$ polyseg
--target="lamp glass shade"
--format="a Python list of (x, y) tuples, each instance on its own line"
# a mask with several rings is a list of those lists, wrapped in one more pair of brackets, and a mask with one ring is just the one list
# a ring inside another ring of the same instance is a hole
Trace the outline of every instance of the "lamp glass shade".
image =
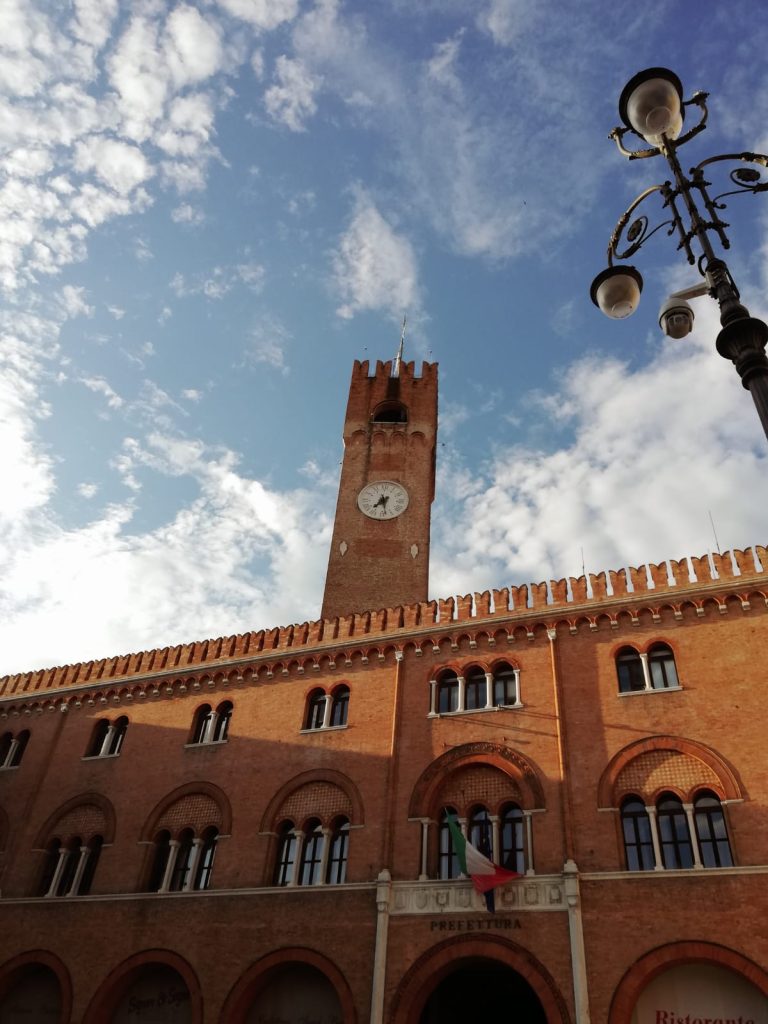
[(659, 145), (663, 133), (670, 139), (676, 139), (681, 132), (683, 123), (682, 86), (675, 73), (663, 68), (652, 68), (639, 73), (624, 87), (619, 104), (619, 111), (623, 121), (639, 135), (653, 145)]
[(641, 274), (633, 266), (610, 267), (600, 273), (593, 281), (590, 292), (593, 301), (606, 316), (615, 319), (624, 319), (631, 315), (639, 304), (643, 283)]

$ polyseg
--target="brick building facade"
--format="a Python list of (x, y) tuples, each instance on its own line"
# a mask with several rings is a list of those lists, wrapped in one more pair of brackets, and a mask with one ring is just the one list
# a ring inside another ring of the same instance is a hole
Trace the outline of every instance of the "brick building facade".
[[(0, 931), (0, 1023), (29, 1022), (432, 1024), (485, 1017), (536, 1024), (768, 1024), (768, 771), (765, 758), (764, 685), (768, 551), (763, 547), (435, 601), (427, 600), (427, 565), (437, 417), (437, 371), (355, 365), (345, 430), (345, 460), (321, 620), (0, 679), (0, 843), (3, 927)], [(449, 807), (471, 838), (486, 833), (496, 859), (522, 875), (497, 892), (495, 915), (461, 876), (443, 821)]]

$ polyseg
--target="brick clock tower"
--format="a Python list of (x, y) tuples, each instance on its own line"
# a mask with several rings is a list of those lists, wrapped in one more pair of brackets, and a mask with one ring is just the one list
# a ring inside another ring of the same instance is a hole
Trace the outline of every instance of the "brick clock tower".
[(370, 377), (368, 361), (354, 363), (343, 434), (345, 449), (322, 610), (324, 618), (427, 600), (431, 505), (434, 495), (437, 418), (437, 363), (422, 363), (421, 377), (415, 377), (414, 362), (378, 363), (374, 375)]

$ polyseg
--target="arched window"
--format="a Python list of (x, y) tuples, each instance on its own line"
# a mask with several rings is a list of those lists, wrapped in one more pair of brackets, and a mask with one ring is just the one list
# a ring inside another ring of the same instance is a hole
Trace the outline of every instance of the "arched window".
[(193, 744), (200, 744), (208, 742), (208, 736), (213, 716), (213, 712), (210, 704), (204, 704), (198, 708), (194, 716), (192, 730), (189, 743)]
[(733, 867), (733, 862), (725, 819), (719, 799), (712, 792), (704, 791), (697, 796), (694, 802), (694, 819), (701, 860), (704, 867)]
[(388, 401), (380, 404), (374, 411), (372, 417), (372, 422), (377, 423), (406, 423), (408, 419), (407, 408), (401, 403), (397, 401)]
[(160, 892), (163, 883), (171, 851), (170, 840), (170, 832), (162, 829), (154, 838), (154, 855), (146, 891), (153, 892)]
[(656, 690), (679, 687), (674, 655), (670, 647), (662, 642), (652, 646), (648, 653), (648, 662), (652, 688)]
[(438, 866), (438, 878), (443, 879), (451, 879), (459, 877), (460, 871), (459, 865), (448, 823), (448, 817), (457, 818), (457, 814), (454, 808), (448, 807), (442, 813), (439, 825)]
[(472, 710), (486, 707), (487, 684), (486, 675), (482, 668), (476, 667), (469, 670), (465, 679), (465, 710)]
[(49, 894), (60, 859), (61, 849), (62, 845), (60, 839), (53, 839), (48, 845), (46, 849), (44, 864), (37, 892), (38, 895), (43, 897)]
[(12, 749), (10, 755), (10, 767), (16, 767), (20, 765), (23, 756), (30, 737), (30, 730), (24, 730), (15, 737), (15, 749)]
[(305, 719), (305, 729), (319, 729), (323, 727), (325, 715), (326, 701), (326, 693), (321, 689), (316, 689), (310, 693), (307, 703), (307, 711)]
[(347, 724), (348, 711), (350, 691), (348, 686), (343, 685), (338, 687), (333, 691), (332, 700), (330, 725), (339, 727)]
[(441, 714), (457, 711), (459, 706), (459, 683), (457, 675), (454, 671), (449, 670), (441, 674), (438, 683), (438, 713)]
[(88, 757), (96, 757), (101, 756), (104, 752), (105, 741), (109, 733), (110, 723), (107, 719), (101, 719), (96, 723), (86, 755)]
[(118, 755), (121, 751), (127, 729), (129, 722), (127, 716), (120, 716), (114, 724), (109, 753), (114, 756)]
[(274, 884), (280, 886), (287, 886), (293, 881), (297, 848), (297, 840), (294, 823), (286, 820), (281, 826), (279, 832), (279, 845)]
[(192, 862), (194, 846), (194, 834), (191, 829), (186, 829), (181, 832), (177, 841), (178, 845), (175, 852), (175, 859), (168, 889), (173, 892), (181, 891), (189, 887), (188, 882)]
[(686, 814), (680, 799), (671, 793), (666, 793), (661, 795), (657, 804), (657, 813), (659, 833), (664, 868), (692, 868), (694, 862), (691, 838)]
[(24, 730), (15, 736), (10, 732), (6, 732), (0, 739), (0, 768), (8, 768), (17, 767), (21, 762), (30, 734), (28, 730)]
[(322, 877), (321, 873), (325, 838), (321, 823), (318, 819), (311, 819), (307, 824), (304, 831), (300, 876), (300, 885), (311, 885), (318, 884)]
[(194, 890), (207, 890), (210, 886), (211, 878), (218, 836), (218, 829), (213, 826), (204, 831), (199, 851), (196, 872), (193, 886)]
[(48, 889), (42, 895), (53, 897), (59, 897), (76, 893), (72, 892), (80, 856), (81, 841), (79, 837), (75, 837), (64, 844), (58, 843), (58, 857)]
[(651, 870), (655, 869), (655, 860), (650, 819), (642, 800), (635, 796), (628, 796), (621, 805), (621, 820), (627, 869), (632, 871)]
[(641, 691), (645, 689), (645, 680), (641, 658), (637, 651), (630, 647), (624, 647), (617, 653), (616, 660), (620, 694), (635, 691)]
[(492, 839), (491, 822), (489, 814), (485, 807), (478, 805), (473, 808), (469, 817), (469, 842), (487, 856), (492, 859)]
[(519, 703), (519, 698), (517, 690), (517, 680), (515, 670), (508, 663), (501, 663), (494, 667), (493, 676), (493, 706), (512, 706)]
[(522, 874), (526, 871), (525, 854), (524, 818), (521, 808), (515, 804), (507, 804), (502, 809), (500, 817), (500, 859), (501, 865), (509, 870)]
[(88, 843), (85, 851), (81, 853), (85, 860), (78, 889), (78, 894), (82, 895), (86, 895), (90, 893), (96, 869), (100, 856), (103, 843), (103, 837), (99, 835), (95, 835)]
[(327, 875), (326, 880), (328, 884), (344, 884), (346, 877), (346, 871), (348, 852), (350, 822), (345, 818), (339, 818), (334, 824), (330, 838), (330, 845)]
[(224, 701), (217, 707), (212, 739), (213, 742), (222, 742), (226, 740), (228, 735), (229, 727), (233, 711), (233, 704), (229, 701)]
[(0, 739), (0, 767), (9, 767), (9, 756), (13, 742), (13, 734), (10, 732), (6, 732)]

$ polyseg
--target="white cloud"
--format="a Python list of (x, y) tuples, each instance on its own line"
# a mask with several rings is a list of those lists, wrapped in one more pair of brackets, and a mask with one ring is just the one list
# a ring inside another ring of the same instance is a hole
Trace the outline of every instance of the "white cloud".
[(219, 5), (230, 15), (248, 22), (256, 28), (262, 30), (271, 30), (286, 22), (293, 20), (296, 16), (298, 9), (298, 0), (218, 0)]
[(353, 214), (347, 230), (341, 238), (333, 262), (335, 282), (343, 301), (336, 313), (347, 320), (363, 310), (383, 310), (398, 320), (404, 311), (416, 314), (420, 308), (420, 294), (416, 256), (408, 239), (394, 230), (381, 214), (370, 196), (363, 189), (356, 189)]
[(478, 25), (490, 34), (497, 43), (508, 46), (516, 42), (535, 15), (534, 11), (526, 0), (490, 0), (476, 18)]
[(177, 86), (203, 81), (216, 73), (221, 67), (223, 55), (220, 33), (216, 25), (202, 16), (196, 8), (180, 3), (169, 16), (166, 26), (167, 39), (166, 56), (171, 73)]
[[(185, 477), (195, 488), (196, 496), (165, 524), (142, 534), (131, 530), (132, 505), (112, 505), (86, 527), (63, 531), (41, 516), (15, 549), (0, 548), (0, 606), (0, 640), (4, 653), (3, 671), (19, 671), (36, 665), (62, 663), (154, 646), (187, 642), (193, 637), (227, 635), (273, 621), (293, 621), (309, 607), (319, 606), (332, 506), (332, 493), (319, 499), (300, 491), (280, 493), (238, 473), (236, 457), (230, 451), (209, 449), (201, 443), (157, 433), (143, 445), (134, 440), (126, 446), (120, 471), (138, 487), (135, 474)], [(42, 618), (47, 629), (38, 629)]]
[(108, 408), (115, 409), (121, 408), (124, 404), (124, 400), (118, 395), (104, 378), (100, 377), (81, 377), (80, 380), (83, 385), (90, 390), (95, 393), (103, 395), (107, 401)]
[(91, 499), (98, 493), (99, 487), (96, 483), (81, 482), (77, 487), (77, 492), (83, 497), (87, 499)]
[(71, 285), (65, 285), (59, 292), (57, 297), (62, 310), (66, 317), (70, 319), (80, 316), (92, 317), (94, 313), (94, 307), (88, 304), (85, 300), (85, 288)]
[(256, 79), (260, 82), (263, 78), (265, 73), (265, 64), (263, 51), (257, 48), (252, 55), (251, 60), (251, 68)]
[(190, 388), (182, 390), (182, 397), (190, 401), (198, 402), (202, 399), (203, 395), (201, 391), (197, 389)]
[(118, 9), (117, 0), (73, 0), (72, 6), (75, 16), (71, 24), (72, 29), (77, 38), (97, 49), (102, 48), (108, 40), (111, 28)]
[[(527, 409), (528, 419), (543, 417), (574, 430), (573, 443), (540, 450), (530, 444), (498, 450), (481, 471), (444, 461), (437, 499), (448, 504), (436, 510), (436, 537), (432, 589), (436, 594), (457, 591), (471, 578), (476, 589), (541, 579), (548, 573), (579, 575), (582, 547), (590, 572), (701, 553), (713, 546), (708, 511), (712, 511), (722, 545), (741, 547), (764, 536), (764, 509), (768, 500), (768, 477), (762, 432), (751, 402), (731, 366), (716, 355), (709, 340), (717, 331), (715, 310), (705, 310), (697, 318), (697, 333), (685, 343), (666, 342), (646, 366), (632, 373), (620, 362), (585, 356), (565, 369), (560, 389)], [(459, 476), (465, 497), (457, 501), (455, 477)], [(749, 496), (734, 507), (735, 494)]]
[(186, 223), (196, 226), (201, 224), (206, 219), (203, 211), (187, 203), (188, 204), (182, 204), (172, 210), (171, 216), (174, 222), (179, 223)]
[(126, 314), (126, 310), (116, 306), (108, 305), (107, 308), (108, 312), (117, 320), (121, 320)]
[(286, 348), (290, 338), (290, 334), (282, 323), (273, 316), (264, 316), (251, 330), (246, 354), (246, 358), (250, 363), (267, 365), (285, 375), (290, 371), (286, 361)]
[(268, 113), (274, 120), (282, 123), (293, 131), (305, 131), (305, 123), (317, 110), (315, 95), (320, 83), (320, 79), (311, 74), (301, 60), (292, 59), (284, 55), (277, 58), (275, 75), (277, 83), (265, 91), (264, 102)]
[(75, 150), (74, 165), (79, 172), (95, 171), (97, 178), (122, 195), (126, 195), (149, 178), (154, 172), (142, 151), (137, 147), (114, 139), (92, 136), (79, 142)]
[(238, 285), (244, 285), (254, 292), (260, 292), (264, 284), (265, 270), (261, 264), (251, 261), (233, 265), (218, 266), (188, 278), (178, 271), (168, 284), (179, 298), (202, 293), (206, 298), (217, 300), (222, 299)]

